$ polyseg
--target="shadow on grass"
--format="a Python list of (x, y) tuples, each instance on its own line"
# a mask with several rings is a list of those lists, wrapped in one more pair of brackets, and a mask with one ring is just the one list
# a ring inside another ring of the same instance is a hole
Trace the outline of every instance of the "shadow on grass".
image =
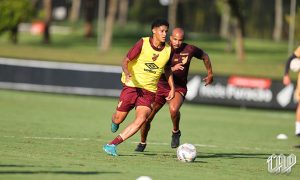
[(243, 158), (248, 158), (263, 159), (267, 159), (271, 154), (254, 153), (209, 153), (205, 154), (202, 154), (197, 156), (197, 158), (226, 158), (230, 159)]
[(0, 164), (0, 168), (3, 167), (35, 167), (37, 166), (29, 165), (22, 165), (8, 164)]
[(0, 175), (3, 174), (61, 174), (78, 175), (89, 175), (106, 174), (113, 174), (122, 173), (120, 172), (113, 172), (115, 171), (110, 172), (90, 171), (42, 171), (24, 170), (18, 171), (20, 170), (11, 170), (9, 171), (0, 171)]
[[(88, 175), (107, 174), (117, 174), (122, 172), (110, 171), (112, 172), (106, 171), (67, 171), (61, 170), (63, 171), (47, 170), (0, 170), (0, 175), (5, 174), (60, 174), (79, 175)], [(30, 165), (26, 165), (8, 164), (0, 164), (0, 168), (12, 168), (17, 167), (15, 168), (22, 167), (38, 167), (36, 166)]]

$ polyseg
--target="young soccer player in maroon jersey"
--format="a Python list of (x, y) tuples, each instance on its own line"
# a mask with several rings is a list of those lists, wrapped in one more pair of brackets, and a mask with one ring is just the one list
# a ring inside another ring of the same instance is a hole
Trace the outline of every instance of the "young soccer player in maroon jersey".
[(171, 145), (172, 148), (176, 148), (180, 145), (180, 140), (181, 132), (179, 128), (180, 116), (181, 115), (179, 110), (183, 103), (187, 92), (187, 78), (189, 70), (190, 63), (192, 58), (202, 59), (205, 65), (207, 72), (207, 76), (203, 80), (205, 81), (205, 85), (211, 84), (213, 81), (213, 75), (212, 68), (209, 56), (201, 49), (189, 44), (183, 43), (184, 37), (184, 30), (180, 28), (176, 28), (172, 31), (172, 35), (170, 37), (170, 43), (173, 49), (174, 53), (171, 62), (171, 69), (172, 69), (175, 86), (175, 97), (169, 101), (165, 99), (170, 88), (164, 76), (161, 76), (158, 85), (158, 89), (156, 93), (156, 96), (152, 111), (148, 118), (146, 123), (141, 127), (141, 142), (137, 146), (135, 150), (139, 152), (143, 152), (146, 146), (146, 141), (148, 133), (150, 129), (150, 124), (157, 112), (162, 108), (164, 104), (168, 101), (170, 114), (172, 121), (173, 125)]
[(112, 132), (116, 132), (119, 128), (119, 124), (123, 122), (130, 111), (135, 107), (136, 111), (134, 121), (130, 124), (114, 139), (109, 143), (103, 146), (103, 150), (108, 154), (113, 156), (117, 156), (116, 146), (118, 145), (136, 133), (144, 123), (151, 112), (152, 104), (155, 100), (155, 96), (158, 81), (164, 70), (168, 84), (171, 87), (165, 99), (170, 100), (174, 97), (175, 93), (172, 71), (169, 63), (171, 55), (171, 47), (165, 43), (167, 33), (169, 25), (167, 21), (159, 19), (153, 22), (152, 29), (153, 37), (146, 37), (137, 42), (124, 59), (122, 65), (123, 71), (121, 81), (122, 79), (123, 87), (115, 114), (113, 114), (111, 128)]
[[(300, 72), (298, 72), (297, 87), (295, 91), (294, 97), (296, 98), (298, 102), (296, 110), (296, 114), (295, 131), (295, 135), (300, 137), (300, 102), (299, 104), (300, 98)], [(298, 46), (292, 55), (287, 59), (285, 69), (283, 80), (283, 84), (285, 85), (289, 85), (291, 82), (291, 80), (289, 74), (290, 65), (291, 61), (295, 58), (300, 58), (300, 46)]]

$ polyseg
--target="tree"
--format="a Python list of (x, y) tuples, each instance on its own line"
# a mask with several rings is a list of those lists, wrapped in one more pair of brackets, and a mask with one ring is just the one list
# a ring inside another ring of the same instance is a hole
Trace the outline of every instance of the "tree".
[(236, 40), (236, 51), (237, 57), (239, 61), (244, 61), (245, 56), (244, 39), (245, 30), (244, 29), (244, 20), (240, 7), (239, 1), (237, 0), (228, 0), (228, 4), (229, 4), (231, 10), (231, 14), (234, 19), (233, 18), (235, 36)]
[(273, 39), (276, 41), (280, 41), (282, 36), (281, 37), (282, 33), (283, 19), (282, 0), (275, 0), (275, 23), (273, 33)]
[(52, 0), (43, 0), (43, 6), (45, 15), (44, 19), (45, 29), (44, 27), (43, 38), (43, 43), (47, 44), (50, 43), (50, 28), (52, 13)]
[(93, 23), (95, 10), (96, 4), (95, 0), (84, 0), (86, 1), (82, 1), (84, 2), (85, 16), (85, 21), (84, 36), (88, 38), (92, 37), (93, 35)]
[(118, 1), (116, 0), (109, 0), (108, 14), (106, 19), (104, 33), (101, 45), (101, 50), (106, 51), (110, 49), (112, 40), (113, 28), (115, 20), (115, 18), (117, 10)]
[(119, 25), (123, 26), (126, 25), (127, 22), (128, 8), (129, 1), (127, 0), (119, 0), (119, 8), (118, 21), (117, 21)]
[(71, 9), (70, 16), (69, 18), (71, 22), (76, 22), (78, 20), (80, 11), (81, 1), (82, 0), (72, 0), (72, 4)]
[(217, 6), (221, 16), (221, 19), (219, 33), (222, 38), (230, 38), (229, 35), (230, 18), (230, 8), (228, 4), (223, 0), (218, 0), (217, 2)]
[(168, 20), (170, 25), (170, 29), (174, 29), (172, 28), (176, 27), (177, 13), (177, 9), (179, 0), (173, 0), (169, 3), (168, 10)]
[(32, 17), (33, 9), (29, 0), (7, 1), (9, 0), (0, 0), (0, 36), (4, 31), (9, 31), (10, 33), (10, 39), (15, 45), (18, 41), (18, 27), (20, 22), (23, 21), (28, 20)]

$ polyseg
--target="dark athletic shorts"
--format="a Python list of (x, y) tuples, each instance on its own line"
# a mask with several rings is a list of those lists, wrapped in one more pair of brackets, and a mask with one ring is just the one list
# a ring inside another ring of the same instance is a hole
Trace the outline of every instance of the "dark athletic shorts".
[[(169, 85), (164, 83), (158, 83), (158, 87), (155, 98), (155, 102), (159, 104), (164, 105), (166, 103), (166, 99), (164, 99), (168, 96), (170, 89)], [(182, 87), (178, 86), (175, 85), (175, 92), (179, 92), (183, 97), (184, 99), (186, 94), (187, 93), (187, 89), (186, 87)]]
[(118, 111), (127, 112), (128, 112), (137, 106), (146, 106), (152, 109), (152, 103), (154, 102), (155, 98), (155, 93), (144, 89), (140, 88), (133, 87), (123, 86), (122, 92), (121, 92), (118, 105), (117, 108)]

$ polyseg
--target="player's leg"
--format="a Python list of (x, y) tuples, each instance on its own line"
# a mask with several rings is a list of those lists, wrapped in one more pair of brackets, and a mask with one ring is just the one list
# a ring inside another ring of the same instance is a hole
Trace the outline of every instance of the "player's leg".
[(171, 100), (170, 100), (169, 104), (169, 108), (170, 114), (172, 120), (173, 126), (172, 135), (171, 146), (172, 148), (176, 148), (179, 146), (180, 142), (180, 138), (181, 134), (179, 126), (180, 122), (180, 115), (181, 115), (179, 110), (182, 105), (184, 101), (184, 97), (183, 97), (182, 93), (176, 91), (175, 93), (175, 97)]
[[(295, 126), (295, 135), (300, 136), (300, 90), (299, 92), (300, 86), (299, 88), (300, 84), (300, 79), (298, 76), (297, 82), (298, 80), (296, 89), (294, 93), (294, 97), (298, 102), (296, 110), (296, 115), (295, 119), (296, 117)], [(299, 75), (300, 77), (300, 74)]]
[(117, 131), (119, 127), (119, 123), (120, 124), (124, 121), (127, 116), (129, 112), (125, 112), (119, 111), (117, 110), (112, 116), (111, 130), (113, 133)]
[(297, 106), (296, 113), (296, 117), (295, 130), (295, 134), (300, 137), (300, 106), (299, 101)]
[(134, 108), (135, 104), (135, 101), (137, 97), (137, 93), (135, 88), (128, 87), (124, 86), (120, 95), (119, 102), (116, 109), (116, 112), (112, 115), (111, 130), (113, 133), (117, 131), (118, 129), (120, 124), (124, 121), (128, 114), (131, 109)]
[(135, 88), (136, 93), (137, 91), (138, 96), (135, 101), (136, 111), (136, 115), (134, 121), (130, 124), (112, 141), (108, 144), (104, 145), (103, 148), (106, 153), (110, 155), (117, 156), (116, 147), (119, 144), (133, 135), (139, 130), (143, 123), (144, 123), (151, 112), (151, 103), (154, 101), (155, 97), (155, 93), (148, 91), (143, 89)]
[(143, 152), (146, 147), (146, 142), (148, 134), (149, 131), (151, 127), (151, 123), (156, 114), (166, 102), (166, 99), (165, 99), (168, 95), (169, 91), (168, 87), (158, 84), (158, 88), (156, 93), (155, 98), (154, 104), (153, 104), (151, 113), (147, 118), (146, 122), (142, 125), (140, 133), (141, 133), (141, 141), (137, 146), (135, 150), (135, 151), (139, 152)]
[(136, 115), (135, 119), (130, 125), (125, 128), (125, 130), (120, 133), (120, 137), (121, 136), (123, 140), (125, 140), (129, 138), (137, 132), (144, 123), (145, 123), (146, 119), (151, 112), (151, 109), (149, 107), (145, 106), (137, 106), (136, 111)]
[(113, 156), (117, 156), (116, 147), (116, 146), (132, 136), (133, 135), (139, 130), (142, 125), (146, 120), (147, 116), (150, 114), (151, 110), (149, 107), (145, 106), (137, 106), (136, 111), (136, 116), (133, 122), (126, 127), (114, 140), (107, 144), (103, 146), (103, 150), (108, 154)]
[(158, 111), (162, 108), (164, 104), (160, 104), (155, 102), (153, 105), (153, 106), (152, 110), (150, 114), (147, 118), (145, 123), (141, 126), (140, 132), (141, 136), (141, 141), (137, 146), (135, 150), (135, 151), (139, 152), (143, 152), (146, 147), (146, 144), (148, 133), (151, 127), (151, 123), (155, 116)]

